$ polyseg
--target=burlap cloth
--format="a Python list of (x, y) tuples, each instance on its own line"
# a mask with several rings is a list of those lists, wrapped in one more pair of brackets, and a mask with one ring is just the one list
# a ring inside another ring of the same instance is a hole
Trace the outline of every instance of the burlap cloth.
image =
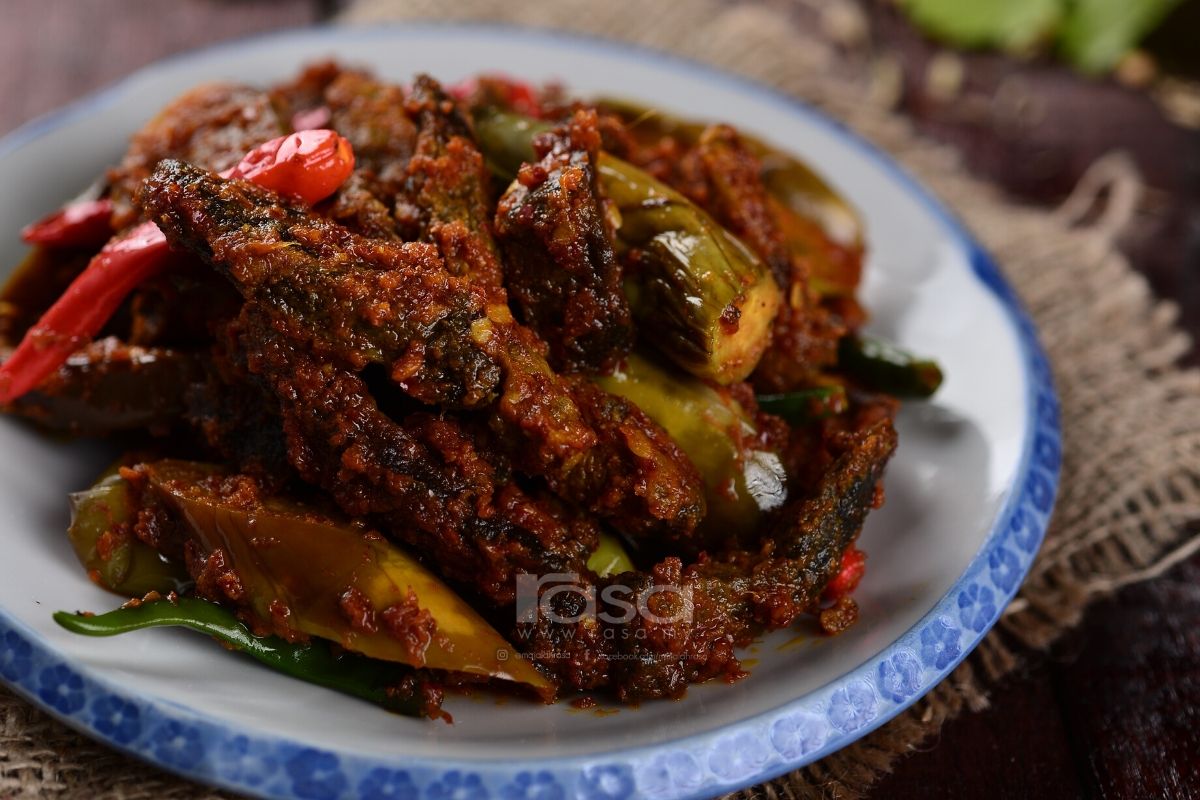
[[(1140, 184), (1129, 163), (1116, 154), (1097, 163), (1068, 202), (1054, 213), (1008, 203), (991, 186), (969, 177), (951, 152), (915, 135), (905, 121), (887, 109), (896, 84), (859, 46), (867, 34), (852, 5), (809, 2), (807, 9), (701, 0), (575, 0), (536, 4), (514, 0), (362, 0), (344, 15), (348, 21), (443, 18), (504, 21), (582, 31), (629, 40), (712, 63), (791, 93), (839, 118), (900, 161), (957, 213), (999, 261), (1038, 325), (1061, 394), (1064, 453), (1061, 487), (1053, 522), (1028, 579), (994, 631), (950, 677), (908, 711), (864, 739), (814, 765), (743, 793), (739, 797), (853, 797), (861, 795), (901, 756), (927, 743), (949, 717), (987, 705), (987, 688), (1015, 667), (1023, 649), (1045, 647), (1078, 620), (1090, 599), (1125, 584), (1156, 575), (1200, 547), (1200, 537), (1190, 536), (1185, 523), (1200, 517), (1200, 372), (1174, 366), (1190, 341), (1174, 324), (1176, 308), (1156, 299), (1113, 244), (1136, 207)], [(96, 745), (0, 689), (0, 797), (169, 799), (230, 797), (178, 779)], [(797, 25), (806, 16), (816, 24)]]

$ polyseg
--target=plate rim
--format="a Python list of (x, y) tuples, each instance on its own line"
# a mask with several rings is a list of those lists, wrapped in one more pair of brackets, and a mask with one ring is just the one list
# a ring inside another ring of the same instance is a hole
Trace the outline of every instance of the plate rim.
[[(70, 726), (111, 747), (188, 778), (259, 796), (306, 800), (347, 795), (418, 796), (456, 788), (479, 798), (548, 787), (554, 797), (617, 798), (640, 791), (665, 800), (707, 796), (759, 783), (813, 762), (871, 733), (937, 686), (985, 637), (1019, 589), (1042, 542), (1058, 490), (1061, 465), (1059, 405), (1050, 366), (1028, 313), (993, 259), (946, 206), (891, 157), (844, 124), (796, 97), (716, 66), (638, 44), (583, 33), (503, 23), (422, 20), (390, 23), (306, 25), (242, 37), (161, 58), (98, 90), (29, 121), (0, 138), (0, 158), (6, 158), (33, 141), (125, 96), (139, 79), (165, 66), (205, 60), (224, 51), (251, 49), (276, 40), (383, 38), (428, 34), (521, 37), (549, 43), (572, 43), (620, 57), (656, 62), (664, 68), (693, 72), (755, 95), (846, 140), (858, 154), (886, 172), (937, 221), (970, 263), (971, 272), (997, 300), (1014, 334), (1026, 383), (1026, 431), (1012, 488), (976, 554), (939, 601), (906, 632), (853, 669), (802, 696), (730, 725), (653, 744), (537, 760), (442, 758), (420, 760), (357, 755), (315, 747), (283, 736), (241, 733), (220, 718), (160, 696), (134, 696), (89, 667), (73, 665), (48, 642), (0, 606), (0, 678), (19, 695)], [(271, 766), (273, 782), (245, 765)], [(806, 746), (815, 726), (822, 732), (819, 745)], [(827, 698), (823, 722), (813, 698)], [(141, 735), (128, 739), (131, 717)], [(896, 698), (879, 711), (880, 699)], [(950, 613), (958, 603), (958, 626)], [(692, 780), (707, 767), (704, 781)]]

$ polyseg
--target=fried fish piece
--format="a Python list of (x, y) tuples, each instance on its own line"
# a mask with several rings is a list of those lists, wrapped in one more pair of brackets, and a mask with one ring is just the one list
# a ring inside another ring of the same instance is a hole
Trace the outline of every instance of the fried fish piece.
[[(230, 278), (246, 300), (255, 303), (280, 331), (318, 356), (360, 369), (371, 363), (383, 365), (397, 384), (422, 403), (453, 408), (482, 408), (496, 401), (490, 420), (507, 452), (527, 473), (542, 477), (568, 500), (603, 515), (627, 533), (689, 536), (704, 514), (703, 484), (694, 467), (658, 426), (627, 402), (569, 382), (551, 370), (532, 331), (515, 323), (501, 292), (449, 274), (433, 245), (365, 239), (330, 221), (242, 181), (229, 181), (181, 162), (164, 161), (143, 187), (142, 203), (174, 245), (195, 252)], [(599, 424), (619, 409), (620, 424)], [(628, 488), (633, 494), (613, 499)]]
[(370, 363), (385, 365), (396, 382), (421, 402), (467, 408), (485, 405), (495, 399), (501, 377), (500, 365), (480, 349), (472, 334), (488, 313), (479, 292), (447, 273), (433, 248), (421, 243), (400, 243), (362, 237), (312, 212), (244, 182), (223, 180), (207, 171), (176, 161), (162, 161), (140, 194), (142, 204), (174, 243), (198, 254), (229, 277), (245, 299), (257, 301), (292, 338), (308, 343), (318, 353), (361, 368)]
[(599, 187), (597, 165), (600, 143), (596, 112), (581, 109), (565, 125), (536, 137), (533, 146), (540, 161), (522, 166), (515, 181), (500, 200), (496, 214), (496, 230), (505, 251), (507, 288), (518, 304), (525, 319), (550, 346), (552, 364), (564, 371), (609, 373), (630, 350), (635, 336), (630, 309), (622, 284), (622, 268), (614, 254), (613, 239)]
[[(811, 495), (797, 499), (778, 514), (779, 532), (756, 552), (735, 550), (685, 566), (679, 557), (667, 557), (647, 571), (626, 572), (601, 581), (578, 579), (572, 591), (548, 589), (540, 595), (539, 610), (549, 606), (556, 615), (541, 614), (520, 620), (512, 639), (526, 643), (545, 669), (552, 671), (564, 686), (585, 690), (606, 687), (626, 702), (681, 695), (689, 685), (722, 676), (732, 679), (742, 674), (735, 651), (764, 630), (786, 628), (803, 614), (819, 612), (822, 592), (838, 572), (844, 552), (857, 538), (868, 511), (878, 503), (883, 472), (897, 442), (890, 420), (883, 419), (848, 436), (843, 449)], [(620, 600), (620, 604), (602, 608), (601, 625), (591, 623), (584, 604), (591, 593)], [(637, 613), (621, 613), (626, 608), (640, 609)]]
[(3, 409), (31, 420), (45, 428), (77, 435), (102, 436), (118, 432), (145, 429), (158, 435), (164, 435), (178, 426), (185, 407), (185, 395), (190, 384), (204, 376), (203, 356), (195, 351), (161, 347), (145, 347), (127, 344), (114, 337), (107, 337), (89, 343), (73, 354), (41, 384)]
[(599, 536), (594, 523), (549, 497), (533, 498), (479, 450), (472, 431), (456, 419), (418, 412), (398, 422), (381, 412), (362, 378), (306, 352), (276, 330), (268, 313), (252, 302), (241, 315), (241, 339), (251, 372), (261, 377), (279, 400), (290, 462), (304, 479), (327, 490), (346, 514), (382, 519), (388, 531), (438, 567), (443, 574), (501, 605), (513, 603), (518, 573), (586, 572), (584, 565)]
[(243, 85), (228, 83), (210, 83), (191, 89), (172, 101), (131, 138), (130, 145), (120, 164), (107, 173), (114, 205), (114, 228), (118, 230), (135, 221), (137, 213), (134, 202), (139, 187), (161, 159), (179, 159), (217, 172), (236, 165), (248, 151), (287, 132), (289, 126), (277, 114), (268, 93)]
[(415, 237), (436, 244), (451, 273), (466, 278), (491, 293), (492, 302), (507, 302), (503, 286), (504, 274), (499, 251), (491, 230), (491, 194), (488, 173), (472, 132), (470, 120), (433, 78), (419, 74), (405, 108), (418, 125), (416, 152), (408, 164), (404, 191), (396, 203), (396, 214), (402, 225)]

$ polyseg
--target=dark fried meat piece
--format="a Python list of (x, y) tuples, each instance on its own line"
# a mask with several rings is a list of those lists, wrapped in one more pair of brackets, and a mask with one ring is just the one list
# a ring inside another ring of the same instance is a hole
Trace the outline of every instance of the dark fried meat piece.
[(526, 320), (550, 346), (551, 360), (557, 369), (576, 372), (609, 372), (632, 347), (634, 331), (600, 191), (596, 163), (600, 142), (595, 111), (578, 111), (565, 126), (537, 137), (534, 149), (541, 161), (523, 165), (516, 181), (501, 199), (496, 214), (496, 231), (507, 256), (506, 285)]
[(798, 276), (793, 275), (791, 259), (770, 211), (767, 192), (760, 178), (761, 166), (759, 159), (747, 149), (734, 129), (727, 125), (713, 125), (704, 130), (696, 146), (685, 155), (679, 166), (684, 188), (691, 199), (705, 209), (767, 262), (780, 285), (787, 288)]
[(408, 163), (405, 188), (396, 205), (396, 214), (403, 228), (412, 236), (435, 244), (452, 274), (465, 277), (491, 293), (492, 302), (507, 302), (502, 289), (503, 273), (499, 252), (491, 232), (491, 202), (488, 173), (482, 155), (475, 144), (469, 119), (432, 77), (419, 75), (406, 105), (407, 112), (418, 122), (416, 153)]
[[(526, 328), (514, 325), (500, 357), (506, 368), (505, 386), (493, 427), (501, 445), (523, 472), (544, 477), (555, 491), (608, 520), (629, 535), (665, 532), (673, 537), (688, 536), (704, 514), (701, 477), (664, 431), (631, 403), (601, 391), (584, 381), (565, 381), (551, 370), (541, 354), (541, 342)], [(489, 291), (490, 301), (507, 309), (507, 295), (501, 281), (503, 267), (491, 232), (486, 169), (472, 136), (469, 120), (433, 79), (419, 75), (407, 107), (420, 126), (417, 153), (410, 163), (408, 188), (414, 223), (426, 239), (437, 244), (450, 269)], [(550, 437), (530, 434), (530, 426), (563, 433)], [(576, 136), (597, 145), (596, 133), (579, 130)], [(566, 435), (573, 429), (591, 429), (586, 440)], [(611, 258), (607, 231), (596, 230)], [(525, 445), (531, 438), (545, 444), (534, 451)], [(554, 420), (570, 420), (570, 425), (555, 425)]]
[(705, 514), (703, 483), (694, 466), (664, 431), (631, 402), (601, 390), (585, 379), (559, 376), (550, 369), (539, 349), (540, 343), (526, 327), (512, 325), (512, 334), (504, 344), (506, 372), (504, 387), (495, 415), (488, 420), (499, 447), (523, 473), (542, 477), (558, 495), (598, 515), (626, 534), (637, 536), (664, 536), (670, 539), (689, 537)]
[(886, 421), (859, 433), (823, 478), (815, 495), (787, 505), (779, 516), (780, 532), (757, 553), (739, 552), (681, 569), (669, 558), (652, 573), (656, 584), (691, 589), (691, 616), (671, 613), (678, 596), (670, 592), (658, 593), (652, 601), (662, 603), (653, 616), (638, 615), (632, 623), (643, 630), (637, 633), (621, 632), (622, 657), (613, 663), (610, 679), (623, 700), (681, 695), (686, 685), (719, 676), (736, 677), (740, 671), (733, 649), (745, 645), (762, 630), (788, 627), (803, 614), (816, 611), (824, 588), (840, 568), (843, 553), (858, 535), (868, 511), (875, 506), (883, 472), (896, 444), (895, 430)]
[(587, 452), (578, 468), (560, 475), (545, 475), (548, 481), (563, 498), (574, 498), (627, 534), (637, 536), (663, 534), (671, 538), (684, 538), (690, 535), (705, 513), (702, 493), (697, 491), (703, 480), (692, 463), (669, 435), (632, 402), (602, 390), (582, 376), (569, 378), (571, 393), (582, 412), (585, 421), (597, 435), (597, 444)]
[(34, 390), (16, 400), (3, 410), (29, 419), (46, 428), (80, 435), (101, 436), (117, 432), (146, 429), (158, 435), (164, 435), (176, 427), (184, 409), (184, 394), (188, 384), (203, 377), (202, 357), (192, 352), (170, 349), (132, 346), (110, 337), (92, 342), (72, 355), (61, 367)]
[(375, 186), (375, 194), (387, 205), (393, 203), (404, 181), (408, 162), (416, 147), (417, 128), (406, 112), (404, 91), (400, 86), (380, 81), (363, 72), (343, 70), (323, 91), (324, 102), (330, 113), (330, 126), (350, 141), (355, 154), (356, 170), (370, 176)]
[(214, 330), (235, 316), (240, 308), (241, 298), (228, 281), (213, 272), (206, 264), (188, 254), (176, 254), (170, 269), (142, 284), (130, 298), (130, 322), (128, 340), (131, 345), (201, 348), (211, 343)]
[[(499, 294), (450, 275), (430, 245), (366, 239), (243, 181), (227, 181), (179, 162), (163, 162), (146, 185), (141, 200), (174, 245), (192, 250), (229, 275), (247, 300), (257, 303), (279, 331), (323, 357), (331, 357), (357, 370), (372, 362), (387, 366), (393, 379), (413, 397), (430, 404), (478, 407), (492, 400), (503, 379), (493, 423), (507, 451), (530, 474), (545, 477), (552, 487), (572, 487), (568, 498), (608, 518), (628, 533), (690, 534), (703, 514), (703, 485), (694, 468), (657, 425), (623, 401), (573, 387), (550, 369), (532, 332), (516, 324)], [(593, 430), (588, 419), (602, 419), (623, 403), (622, 423)], [(633, 485), (635, 494), (618, 502), (612, 497)], [(668, 504), (659, 488), (669, 483), (675, 487)]]
[[(742, 674), (734, 651), (765, 629), (787, 628), (802, 614), (818, 611), (822, 590), (837, 573), (843, 554), (859, 533), (868, 511), (877, 504), (881, 477), (896, 444), (895, 431), (886, 419), (844, 438), (843, 451), (822, 478), (814, 494), (787, 505), (776, 518), (779, 533), (757, 552), (737, 551), (685, 567), (677, 557), (666, 558), (648, 572), (630, 572), (611, 577), (598, 586), (579, 580), (581, 590), (607, 588), (621, 601), (653, 612), (622, 615), (618, 609), (605, 609), (620, 620), (598, 626), (585, 619), (573, 624), (554, 621), (544, 614), (519, 622), (513, 640), (527, 643), (535, 658), (567, 687), (584, 690), (607, 686), (626, 702), (681, 695), (688, 685), (720, 676), (734, 678)], [(562, 620), (584, 616), (584, 593), (570, 590), (544, 599)]]
[[(839, 570), (843, 553), (859, 534), (868, 511), (876, 505), (882, 474), (897, 442), (894, 429), (885, 421), (856, 435), (822, 480), (815, 495), (792, 503), (779, 514), (780, 532), (757, 553), (735, 552), (715, 561), (703, 562), (683, 570), (674, 586), (692, 586), (694, 607), (691, 620), (661, 623), (642, 614), (635, 623), (647, 629), (643, 638), (627, 636), (628, 653), (637, 657), (621, 659), (615, 674), (618, 695), (626, 699), (677, 695), (689, 684), (737, 670), (736, 662), (731, 662), (733, 648), (747, 644), (760, 630), (789, 627), (802, 614), (816, 611), (823, 589)], [(644, 643), (667, 639), (680, 653), (678, 661), (664, 663)]]
[(339, 189), (326, 210), (327, 216), (357, 234), (370, 238), (400, 241), (400, 236), (395, 219), (390, 208), (379, 196), (380, 189), (369, 175), (357, 169)]
[(459, 407), (476, 407), (495, 399), (501, 368), (474, 341), (477, 325), (487, 323), (480, 297), (469, 286), (447, 274), (432, 247), (417, 243), (401, 243), (358, 237), (344, 228), (246, 182), (222, 180), (211, 173), (176, 161), (163, 161), (144, 186), (140, 202), (174, 243), (196, 253), (228, 274), (245, 299), (258, 302), (290, 336), (313, 347), (317, 352), (360, 368), (371, 362), (386, 365), (395, 381), (421, 402)]
[(133, 205), (138, 188), (160, 160), (170, 158), (182, 160), (215, 171), (222, 171), (237, 164), (247, 151), (286, 132), (288, 126), (279, 119), (267, 93), (244, 86), (219, 83), (200, 86), (182, 95), (166, 107), (133, 137), (129, 149), (118, 167), (110, 171), (111, 194), (115, 204), (114, 225), (120, 228), (135, 221), (137, 211)]
[(239, 342), (240, 329), (236, 319), (219, 327), (204, 367), (203, 379), (190, 385), (187, 390), (185, 419), (200, 435), (209, 447), (240, 472), (246, 473), (271, 486), (281, 486), (294, 477), (288, 459), (279, 402), (264, 381), (250, 373)]
[(242, 346), (249, 355), (249, 368), (270, 386), (280, 403), (290, 462), (304, 479), (327, 490), (346, 514), (378, 518), (389, 532), (435, 564), (449, 579), (470, 587), (493, 603), (512, 604), (518, 573), (585, 572), (585, 560), (595, 545), (597, 532), (592, 523), (549, 498), (533, 499), (480, 452), (470, 431), (455, 420), (418, 412), (400, 423), (381, 413), (360, 377), (303, 352), (279, 333), (253, 303), (243, 313)]

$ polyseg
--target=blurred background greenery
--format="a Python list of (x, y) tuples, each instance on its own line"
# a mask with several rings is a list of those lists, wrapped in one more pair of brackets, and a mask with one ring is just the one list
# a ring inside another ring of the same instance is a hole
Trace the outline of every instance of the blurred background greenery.
[(1192, 5), (1187, 14), (1181, 13), (1171, 26), (1187, 28), (1190, 14), (1191, 36), (1172, 41), (1164, 36), (1154, 43), (1158, 48), (1170, 42), (1168, 57), (1174, 61), (1200, 58), (1200, 31), (1197, 27), (1196, 2), (1185, 3), (1181, 0), (900, 0), (899, 4), (907, 16), (928, 35), (948, 44), (964, 48), (994, 48), (1018, 55), (1050, 53), (1085, 73), (1102, 74), (1118, 67), (1123, 60), (1139, 53), (1138, 44), (1163, 25), (1181, 5)]

